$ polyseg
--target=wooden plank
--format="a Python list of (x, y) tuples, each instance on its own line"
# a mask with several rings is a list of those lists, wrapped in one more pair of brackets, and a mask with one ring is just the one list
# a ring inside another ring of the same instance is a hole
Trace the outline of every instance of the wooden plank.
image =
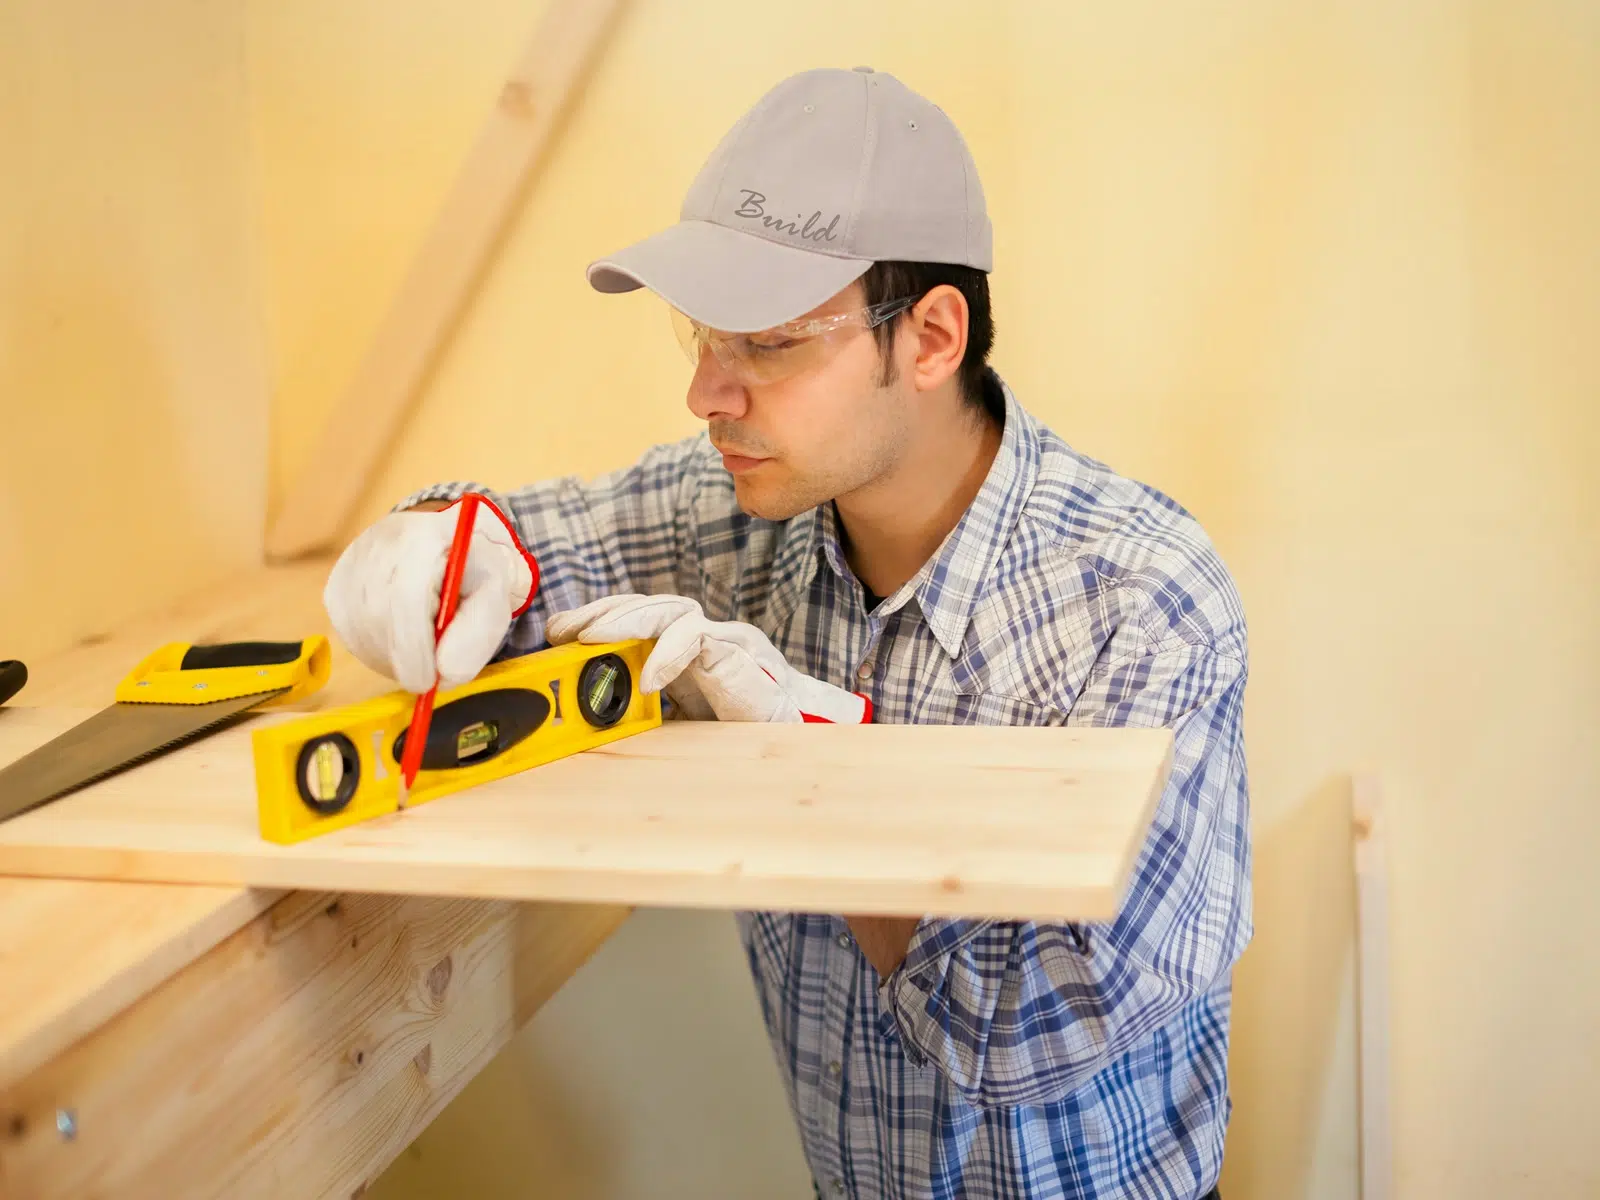
[[(542, 900), (884, 913), (1099, 919), (1113, 916), (1170, 765), (1171, 732), (1164, 729), (783, 725), (676, 721), (615, 743), (290, 847), (265, 843), (257, 832), (248, 725), (225, 732), (0, 824), (0, 873)], [(9, 761), (81, 719), (82, 711), (12, 710), (0, 724), (0, 761)]]
[(519, 905), (485, 901), (301, 894), (263, 915), (68, 1052), (0, 1095), (0, 1194), (9, 1200), (206, 1198), (348, 1197), (358, 1195), (624, 919), (626, 909)]
[(1353, 782), (1353, 856), (1356, 881), (1359, 1069), (1358, 1082), (1359, 1132), (1362, 1200), (1388, 1200), (1392, 1189), (1392, 1151), (1389, 1103), (1388, 934), (1388, 887), (1380, 784), (1372, 775), (1357, 775)]
[(0, 1088), (12, 1084), (139, 999), (269, 907), (281, 894), (267, 890), (138, 883), (120, 884), (41, 879), (0, 879)]
[(279, 560), (332, 548), (369, 485), (375, 466), (390, 447), (417, 388), (447, 336), (511, 214), (531, 172), (619, 6), (617, 0), (555, 0), (548, 8), (511, 74), (349, 385), (269, 528), (266, 542), (268, 557)]

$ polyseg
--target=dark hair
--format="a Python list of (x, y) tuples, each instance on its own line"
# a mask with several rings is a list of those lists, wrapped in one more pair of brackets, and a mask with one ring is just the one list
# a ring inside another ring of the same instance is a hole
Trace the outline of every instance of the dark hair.
[[(965, 297), (969, 313), (968, 341), (957, 375), (958, 389), (969, 406), (1000, 426), (1004, 424), (1004, 401), (999, 388), (991, 385), (987, 360), (995, 340), (987, 273), (975, 268), (952, 264), (897, 261), (875, 262), (860, 279), (868, 306), (906, 297), (920, 298), (939, 285), (952, 285)], [(874, 330), (883, 358), (885, 382), (892, 378), (893, 364), (890, 355), (900, 317), (880, 324)]]

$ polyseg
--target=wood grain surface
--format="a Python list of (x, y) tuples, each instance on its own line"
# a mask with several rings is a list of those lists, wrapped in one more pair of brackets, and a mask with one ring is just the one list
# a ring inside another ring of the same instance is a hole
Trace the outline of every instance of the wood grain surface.
[(0, 1089), (23, 1077), (136, 1000), (270, 906), (281, 893), (267, 890), (158, 884), (96, 884), (73, 880), (0, 878)]
[[(247, 722), (0, 825), (0, 873), (487, 898), (921, 915), (1106, 919), (1113, 915), (1169, 767), (1172, 738), (1168, 730), (676, 723), (411, 809), (291, 846), (275, 846), (258, 837)], [(0, 761), (9, 761), (84, 717), (82, 710), (9, 711), (0, 723)]]
[(295, 893), (253, 920), (137, 1003), (14, 1086), (0, 1086), (0, 1195), (9, 1200), (166, 1200), (175, 1196), (240, 1200), (357, 1196), (624, 920), (628, 909), (402, 897)]

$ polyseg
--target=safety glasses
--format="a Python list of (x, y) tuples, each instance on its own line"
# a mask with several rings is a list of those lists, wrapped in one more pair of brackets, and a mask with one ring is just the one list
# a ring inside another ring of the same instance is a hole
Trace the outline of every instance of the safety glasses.
[(672, 322), (679, 342), (691, 364), (698, 366), (705, 351), (709, 348), (722, 368), (746, 386), (772, 384), (822, 364), (851, 335), (874, 328), (914, 306), (918, 297), (907, 297), (839, 314), (793, 321), (755, 333), (730, 333), (714, 330), (672, 308)]

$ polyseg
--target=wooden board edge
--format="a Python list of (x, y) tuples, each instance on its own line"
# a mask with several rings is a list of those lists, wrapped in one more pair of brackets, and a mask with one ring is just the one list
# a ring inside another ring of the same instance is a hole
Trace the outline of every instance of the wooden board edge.
[(1136, 824), (1143, 836), (1130, 840), (1117, 866), (1108, 904), (1103, 911), (1080, 919), (1109, 922), (1115, 920), (1125, 902), (1132, 883), (1134, 868), (1148, 841), (1152, 822), (1170, 778), (1175, 759), (1175, 735), (1170, 728), (1161, 727), (1160, 731), (1166, 734), (1162, 755), (1146, 793)]
[(1058, 922), (1113, 919), (1120, 901), (1115, 866), (1105, 871), (1102, 884), (1053, 886), (973, 883), (955, 878), (916, 883), (822, 880), (812, 877), (754, 876), (748, 873), (497, 868), (480, 863), (430, 864), (426, 888), (396, 885), (393, 863), (339, 862), (335, 869), (314, 859), (97, 847), (0, 846), (0, 874), (271, 888), (286, 891), (326, 891), (335, 881), (341, 889), (377, 895), (428, 895), (461, 899), (706, 909), (827, 910), (886, 916), (1014, 919)]

